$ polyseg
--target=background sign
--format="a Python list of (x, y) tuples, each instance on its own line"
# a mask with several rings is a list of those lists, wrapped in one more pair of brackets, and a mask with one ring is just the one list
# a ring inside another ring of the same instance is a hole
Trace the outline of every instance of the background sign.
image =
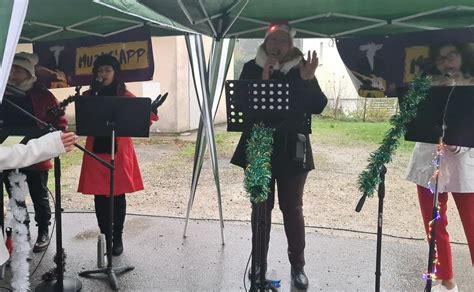
[(39, 57), (39, 63), (36, 69), (38, 80), (50, 88), (65, 87), (80, 85), (90, 85), (92, 78), (92, 67), (94, 62), (97, 57), (103, 54), (110, 54), (117, 58), (121, 64), (121, 79), (125, 82), (141, 81), (152, 80), (154, 69), (154, 65), (150, 35), (147, 29), (144, 27), (117, 34), (106, 38), (96, 37), (89, 37), (77, 39), (46, 42), (38, 42), (33, 45), (33, 50)]
[(396, 96), (397, 88), (406, 86), (413, 79), (416, 74), (423, 74), (432, 76), (434, 86), (465, 86), (474, 85), (474, 27), (465, 29), (438, 30), (396, 35), (388, 37), (366, 38), (343, 38), (337, 39), (337, 47), (342, 59), (349, 71), (360, 96), (371, 97)]

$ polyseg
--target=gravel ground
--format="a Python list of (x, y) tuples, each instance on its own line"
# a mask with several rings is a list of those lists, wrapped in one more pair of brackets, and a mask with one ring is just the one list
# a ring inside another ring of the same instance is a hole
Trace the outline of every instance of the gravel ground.
[[(354, 209), (360, 197), (356, 183), (357, 176), (366, 167), (368, 155), (374, 150), (363, 146), (343, 147), (313, 140), (313, 149), (316, 160), (316, 169), (309, 174), (306, 186), (304, 202), (305, 225), (318, 227), (315, 232), (337, 233), (341, 229), (357, 231), (349, 233), (356, 237), (368, 237), (364, 232), (376, 232), (378, 199), (376, 195), (372, 198), (368, 198), (361, 213), (356, 213)], [(165, 216), (174, 216), (185, 217), (186, 213), (192, 174), (192, 158), (183, 158), (178, 154), (187, 142), (194, 141), (195, 135), (175, 138), (161, 137), (164, 142), (155, 145), (138, 140), (135, 146), (140, 165), (145, 186), (145, 190), (127, 196), (128, 206), (127, 212)], [(405, 237), (422, 239), (424, 237), (422, 223), (416, 195), (415, 185), (404, 180), (404, 173), (409, 160), (409, 153), (394, 156), (393, 162), (387, 165), (388, 171), (386, 177), (386, 194), (384, 204), (384, 233), (398, 237)], [(243, 188), (243, 171), (239, 168), (229, 164), (230, 155), (221, 155), (219, 159), (219, 173), (224, 219), (247, 221), (250, 217), (250, 207)], [(193, 207), (190, 217), (214, 219), (218, 218), (217, 194), (209, 159), (204, 164)], [(63, 207), (67, 210), (93, 210), (93, 198), (76, 193), (77, 183), (81, 166), (73, 166), (63, 173)], [(451, 203), (448, 209), (450, 224), (449, 228), (452, 241), (466, 243), (455, 205)], [(282, 222), (281, 212), (276, 207), (273, 223)]]

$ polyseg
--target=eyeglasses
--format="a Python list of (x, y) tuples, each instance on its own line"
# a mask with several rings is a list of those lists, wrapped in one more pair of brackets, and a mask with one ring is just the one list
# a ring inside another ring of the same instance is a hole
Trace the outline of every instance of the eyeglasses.
[(452, 51), (445, 56), (441, 56), (441, 55), (436, 58), (436, 64), (440, 65), (441, 64), (445, 63), (447, 61), (451, 62), (452, 61), (453, 61), (460, 55), (459, 52), (455, 51)]
[(290, 42), (291, 41), (287, 38), (281, 38), (269, 36), (268, 38), (267, 36), (267, 42), (269, 42), (277, 44), (289, 44)]

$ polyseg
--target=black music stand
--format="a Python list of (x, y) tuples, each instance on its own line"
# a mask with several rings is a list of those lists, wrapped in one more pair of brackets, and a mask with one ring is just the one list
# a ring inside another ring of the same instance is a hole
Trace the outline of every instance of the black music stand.
[[(430, 90), (426, 99), (422, 102), (418, 108), (416, 118), (408, 125), (405, 139), (409, 141), (422, 142), (434, 144), (438, 144), (442, 142), (448, 145), (454, 145), (474, 148), (474, 112), (474, 86), (445, 86), (447, 87), (434, 86)], [(428, 268), (428, 273), (431, 275), (434, 269), (434, 265), (436, 230), (438, 206), (438, 181), (436, 181), (432, 215), (433, 222), (429, 245)], [(431, 277), (429, 276), (426, 284), (425, 291), (431, 291), (432, 281)], [(436, 157), (438, 165), (443, 163), (442, 158)]]
[(151, 100), (147, 98), (113, 97), (94, 96), (92, 97), (82, 97), (76, 100), (75, 104), (76, 124), (76, 134), (82, 136), (110, 137), (111, 141), (111, 160), (109, 169), (110, 173), (109, 215), (108, 230), (106, 238), (107, 267), (103, 269), (91, 270), (79, 273), (80, 276), (85, 277), (97, 274), (106, 274), (110, 285), (113, 290), (118, 290), (117, 274), (127, 272), (133, 270), (134, 266), (113, 267), (112, 246), (113, 215), (114, 209), (114, 181), (115, 159), (115, 137), (149, 137), (150, 112)]
[[(405, 137), (406, 140), (411, 141), (438, 144), (442, 134), (443, 116), (446, 107), (446, 116), (445, 114), (446, 129), (443, 142), (448, 145), (455, 145), (469, 147), (474, 147), (474, 86), (465, 86), (447, 87), (433, 86), (428, 93), (427, 98), (420, 103), (415, 119), (407, 126), (407, 131)], [(400, 103), (405, 102), (402, 97)], [(450, 96), (447, 108), (448, 97)]]
[[(57, 130), (54, 127), (37, 118), (27, 111), (29, 105), (25, 104), (21, 104), (21, 101), (25, 101), (25, 93), (13, 86), (7, 85), (7, 91), (11, 91), (13, 95), (11, 98), (17, 99), (16, 101), (20, 100), (20, 104), (26, 108), (23, 108), (12, 101), (7, 97), (3, 97), (3, 103), (9, 106), (3, 107), (12, 114), (11, 110), (19, 112), (28, 117), (27, 121), (22, 120), (15, 121), (15, 115), (8, 117), (9, 114), (2, 112), (3, 122), (7, 124), (2, 124), (5, 128), (1, 131), (2, 139), (1, 144), (8, 135), (27, 135), (21, 142), (26, 143), (28, 139), (40, 137), (43, 134)], [(38, 285), (35, 290), (44, 292), (51, 291), (80, 291), (82, 288), (82, 283), (76, 278), (64, 278), (62, 237), (62, 223), (61, 216), (62, 210), (61, 206), (60, 167), (60, 158), (55, 156), (54, 161), (55, 191), (55, 210), (56, 232), (56, 256), (57, 272), (58, 276), (56, 280), (43, 282)], [(3, 210), (3, 178), (2, 181), (2, 194), (1, 205)], [(37, 128), (35, 121), (42, 125), (42, 129)], [(2, 230), (3, 228), (3, 216), (1, 216)], [(75, 143), (76, 147), (86, 150)], [(36, 125), (30, 129), (31, 124)], [(9, 121), (10, 117), (14, 120)]]
[[(271, 80), (229, 80), (225, 82), (227, 114), (227, 131), (240, 132), (249, 132), (256, 123), (263, 122), (269, 127), (282, 129), (293, 130), (303, 134), (311, 133), (311, 106), (305, 103), (304, 99), (300, 98), (300, 88), (305, 88), (308, 83), (304, 81), (297, 80), (293, 81)], [(266, 202), (252, 203), (255, 207), (256, 229), (252, 246), (251, 286), (249, 291), (277, 291), (270, 281), (266, 279), (266, 260), (265, 256), (267, 248), (265, 235), (266, 225)], [(260, 278), (256, 280), (256, 258), (260, 258)]]

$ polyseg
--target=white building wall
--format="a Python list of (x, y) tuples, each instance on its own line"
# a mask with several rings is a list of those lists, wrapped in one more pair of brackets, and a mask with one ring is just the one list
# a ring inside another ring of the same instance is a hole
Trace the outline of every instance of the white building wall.
[[(306, 57), (308, 50), (316, 50), (319, 58), (319, 66), (316, 71), (316, 76), (323, 91), (330, 100), (328, 106), (333, 106), (333, 102), (339, 97), (341, 99), (349, 99), (340, 104), (345, 113), (351, 112), (356, 110), (356, 100), (359, 96), (350, 78), (348, 71), (339, 55), (334, 39), (326, 38), (320, 38), (316, 39), (303, 39), (303, 51)], [(355, 101), (350, 102), (351, 99)]]

